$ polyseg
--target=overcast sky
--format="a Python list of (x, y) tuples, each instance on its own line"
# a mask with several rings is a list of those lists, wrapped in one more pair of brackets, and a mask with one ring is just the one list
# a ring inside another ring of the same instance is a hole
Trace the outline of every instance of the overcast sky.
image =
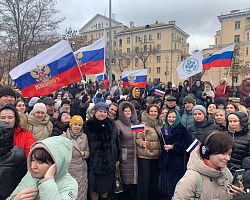
[[(112, 0), (112, 13), (114, 13), (117, 21), (121, 22), (125, 25), (129, 26), (129, 22), (133, 21), (136, 26), (153, 23), (156, 21), (168, 23), (171, 20), (176, 20), (176, 25), (190, 35), (188, 41), (190, 44), (190, 51), (197, 49), (207, 48), (210, 44), (214, 44), (214, 36), (216, 31), (220, 29), (220, 24), (217, 17), (222, 13), (227, 13), (235, 9), (243, 9), (250, 8), (250, 0)], [(109, 0), (58, 0), (57, 7), (61, 12), (60, 15), (66, 17), (60, 28), (62, 34), (65, 29), (71, 27), (74, 29), (78, 30), (92, 18), (97, 13), (104, 15), (109, 16)]]

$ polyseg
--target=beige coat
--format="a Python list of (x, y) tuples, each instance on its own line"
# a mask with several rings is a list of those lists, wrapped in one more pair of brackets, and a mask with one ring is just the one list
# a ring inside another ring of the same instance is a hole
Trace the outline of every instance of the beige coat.
[(72, 136), (70, 127), (67, 131), (67, 132), (61, 135), (71, 140), (73, 144), (73, 148), (72, 157), (68, 170), (69, 174), (77, 180), (78, 186), (78, 200), (87, 200), (88, 181), (87, 176), (87, 165), (86, 160), (89, 156), (89, 149), (87, 137), (83, 132), (79, 137), (75, 138)]
[(46, 114), (44, 121), (40, 121), (35, 118), (33, 113), (31, 112), (28, 117), (28, 125), (29, 129), (32, 133), (35, 138), (35, 141), (40, 141), (44, 139), (49, 137), (51, 134), (53, 129), (53, 125), (50, 121), (50, 116)]
[[(162, 121), (160, 117), (158, 119), (154, 119), (148, 115), (146, 111), (145, 110), (142, 114), (142, 122), (145, 126), (145, 131), (143, 132), (139, 132), (137, 135), (137, 141), (136, 139), (137, 147), (137, 154), (139, 158), (150, 159), (158, 159), (160, 154), (161, 149), (160, 148), (160, 143), (159, 139), (160, 135), (160, 129), (163, 125)], [(149, 147), (145, 148), (142, 146), (143, 142), (144, 141), (150, 142), (149, 143)]]
[(200, 200), (228, 200), (232, 199), (232, 198), (227, 191), (227, 185), (231, 183), (232, 175), (227, 167), (219, 171), (211, 168), (205, 165), (204, 161), (201, 158), (198, 151), (192, 151), (188, 164), (186, 173), (178, 183), (176, 187), (173, 199), (176, 200), (194, 200), (194, 195), (197, 190), (197, 184), (198, 180), (195, 171), (200, 173), (202, 180), (202, 190)]

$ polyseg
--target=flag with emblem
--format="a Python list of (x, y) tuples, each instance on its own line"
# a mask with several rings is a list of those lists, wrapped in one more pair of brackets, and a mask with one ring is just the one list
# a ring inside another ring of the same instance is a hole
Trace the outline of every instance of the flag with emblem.
[(81, 75), (79, 69), (69, 42), (65, 40), (62, 40), (53, 46), (47, 49), (36, 56), (19, 65), (15, 68), (9, 72), (12, 79), (17, 85), (21, 91), (24, 97), (44, 96), (50, 94), (55, 91), (65, 86), (81, 81)]
[(100, 39), (96, 41), (92, 44), (88, 46), (83, 47), (76, 51), (74, 53), (77, 60), (82, 74), (86, 75), (90, 75), (102, 73), (104, 72), (105, 56), (105, 44), (104, 37), (101, 37)]
[(137, 70), (127, 71), (122, 73), (123, 86), (129, 87), (127, 86), (133, 87), (144, 88), (146, 87), (147, 77), (147, 69), (139, 69), (141, 70)]

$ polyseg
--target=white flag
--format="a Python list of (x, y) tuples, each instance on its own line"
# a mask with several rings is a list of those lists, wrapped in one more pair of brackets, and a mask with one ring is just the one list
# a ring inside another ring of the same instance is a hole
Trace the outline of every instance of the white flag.
[(178, 66), (176, 70), (180, 79), (185, 79), (190, 77), (203, 71), (203, 67), (202, 63), (203, 57), (201, 52), (200, 51), (196, 52), (196, 53), (189, 57)]

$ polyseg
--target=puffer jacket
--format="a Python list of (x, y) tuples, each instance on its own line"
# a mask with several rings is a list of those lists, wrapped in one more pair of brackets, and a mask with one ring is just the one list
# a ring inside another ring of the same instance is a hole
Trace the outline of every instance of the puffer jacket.
[[(130, 102), (126, 101), (124, 101), (119, 105), (118, 112), (118, 120), (116, 121), (115, 122), (118, 133), (119, 141), (121, 149), (120, 162), (120, 167), (121, 179), (124, 184), (137, 184), (138, 172), (137, 154), (136, 143), (136, 134), (131, 132), (131, 125), (135, 125), (140, 123), (137, 119), (137, 115), (134, 106)], [(131, 108), (132, 114), (132, 115), (130, 119), (125, 116), (123, 111), (125, 106), (129, 106)]]
[(188, 110), (184, 109), (183, 112), (182, 116), (181, 117), (181, 124), (188, 130), (190, 130), (194, 125), (194, 118), (192, 112), (192, 110)]
[[(145, 131), (137, 134), (137, 141), (136, 139), (138, 156), (139, 158), (150, 159), (158, 159), (160, 154), (161, 149), (160, 146), (160, 139), (159, 141), (160, 133), (160, 128), (162, 127), (163, 123), (160, 117), (157, 119), (153, 119), (145, 110), (142, 114), (142, 123), (145, 124)], [(149, 146), (148, 148), (144, 148), (142, 145), (143, 141), (145, 141), (149, 142)]]
[(229, 132), (235, 139), (235, 148), (233, 152), (232, 156), (228, 164), (228, 167), (232, 173), (234, 173), (236, 169), (241, 169), (242, 167), (242, 163), (245, 158), (250, 157), (250, 134), (248, 131), (248, 119), (246, 114), (241, 112), (232, 113), (235, 115), (240, 119), (241, 129), (241, 131), (233, 133), (232, 133), (229, 128)]
[[(70, 163), (72, 155), (72, 150), (73, 146), (71, 141), (63, 137), (59, 136), (54, 136), (56, 137), (51, 137), (35, 143), (32, 147), (27, 161), (28, 171), (19, 184), (7, 200), (11, 200), (12, 198), (23, 190), (29, 188), (37, 188), (39, 192), (35, 199), (36, 200), (44, 200), (42, 199), (51, 200), (61, 199), (68, 200), (72, 200), (77, 199), (78, 189), (78, 185), (76, 181), (68, 172), (68, 167)], [(50, 153), (56, 164), (56, 173), (54, 177), (46, 181), (42, 181), (39, 179), (32, 177), (30, 172), (31, 170), (31, 158), (32, 152), (37, 148), (43, 148)]]
[(21, 147), (17, 146), (14, 147), (13, 143), (14, 141), (14, 129), (4, 122), (0, 122), (0, 200), (5, 199), (12, 193), (23, 177), (26, 174), (27, 170), (25, 151)]
[(194, 199), (195, 194), (197, 190), (198, 179), (197, 178), (196, 171), (201, 175), (202, 181), (202, 190), (200, 200), (230, 200), (231, 197), (227, 190), (227, 186), (231, 183), (232, 179), (232, 175), (228, 169), (229, 168), (224, 168), (220, 171), (211, 168), (205, 165), (204, 161), (200, 158), (199, 151), (193, 151), (191, 154), (190, 159), (188, 163), (187, 170), (185, 174), (177, 184), (174, 195), (173, 200), (189, 200)]
[(214, 123), (213, 119), (209, 118), (206, 118), (201, 122), (194, 121), (194, 126), (189, 130), (187, 131), (192, 135), (193, 139), (198, 138), (196, 139), (201, 140), (204, 134), (205, 133), (213, 130), (217, 130), (221, 131), (221, 128), (215, 124)]

